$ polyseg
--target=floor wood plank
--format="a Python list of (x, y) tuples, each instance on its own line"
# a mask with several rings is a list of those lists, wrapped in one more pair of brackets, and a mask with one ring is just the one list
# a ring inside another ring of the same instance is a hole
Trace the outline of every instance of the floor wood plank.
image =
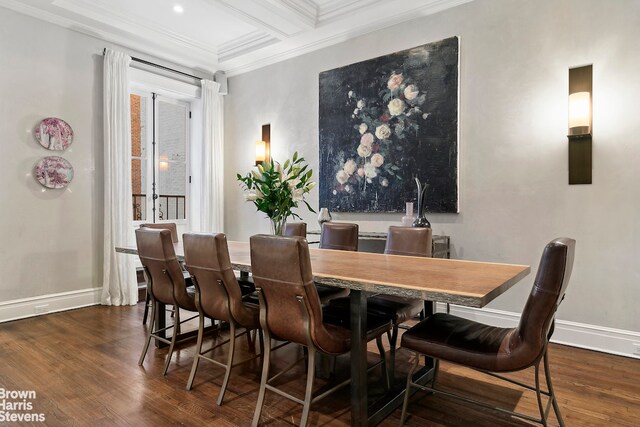
[[(10, 390), (36, 390), (33, 412), (45, 413), (47, 426), (101, 425), (135, 426), (181, 425), (249, 426), (257, 398), (260, 370), (259, 359), (234, 369), (223, 407), (218, 407), (215, 402), (223, 376), (223, 370), (202, 360), (192, 391), (185, 390), (193, 355), (193, 344), (184, 344), (174, 357), (166, 377), (161, 375), (166, 350), (151, 348), (142, 368), (137, 365), (146, 329), (141, 323), (143, 305), (132, 307), (93, 307), (0, 324), (0, 387)], [(550, 351), (551, 368), (561, 408), (568, 426), (640, 426), (640, 361), (552, 344)], [(410, 402), (408, 426), (512, 426), (531, 425), (526, 422), (456, 402), (443, 396), (419, 393)], [(536, 414), (535, 396), (514, 386), (461, 367), (443, 363), (440, 383), (443, 388), (459, 391), (503, 407)], [(349, 426), (349, 398), (348, 387), (312, 406), (311, 425)], [(262, 420), (264, 425), (275, 426), (298, 425), (301, 413), (300, 405), (268, 392)], [(304, 367), (298, 366), (276, 383), (288, 392), (301, 395), (304, 389)], [(274, 353), (273, 369), (281, 368), (302, 355), (300, 347), (289, 346)], [(402, 377), (411, 357), (408, 352), (400, 350), (398, 356), (398, 378)], [(349, 360), (347, 355), (338, 358), (338, 376), (348, 375)], [(398, 426), (399, 410), (383, 422), (382, 426)], [(239, 357), (249, 357), (251, 353), (246, 341), (242, 338)], [(533, 372), (512, 374), (513, 379), (532, 381)], [(379, 377), (373, 375), (370, 387), (374, 392), (380, 389)], [(213, 353), (223, 361), (227, 351), (225, 347)], [(375, 345), (370, 350), (370, 363), (376, 360)], [(322, 380), (317, 380), (317, 389), (327, 384)], [(558, 425), (553, 417), (550, 425)]]

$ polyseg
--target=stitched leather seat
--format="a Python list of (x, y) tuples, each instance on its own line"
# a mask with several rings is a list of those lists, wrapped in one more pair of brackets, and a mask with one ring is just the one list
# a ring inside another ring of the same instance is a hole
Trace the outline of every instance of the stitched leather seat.
[(194, 295), (187, 287), (182, 269), (176, 257), (170, 231), (166, 229), (158, 229), (142, 227), (135, 231), (138, 253), (149, 282), (147, 288), (152, 304), (152, 319), (147, 336), (147, 340), (138, 364), (142, 364), (152, 337), (157, 338), (158, 331), (154, 330), (156, 320), (155, 315), (159, 302), (173, 306), (175, 315), (172, 337), (164, 368), (164, 374), (166, 374), (176, 340), (178, 328), (180, 324), (180, 309), (197, 312)]
[[(313, 281), (309, 251), (306, 239), (299, 237), (283, 237), (267, 235), (257, 235), (250, 238), (252, 272), (258, 293), (261, 298), (261, 325), (266, 337), (265, 353), (261, 385), (253, 425), (258, 425), (266, 389), (275, 390), (269, 383), (270, 350), (270, 339), (274, 337), (307, 346), (308, 355), (308, 379), (301, 425), (306, 425), (311, 400), (316, 352), (331, 355), (344, 354), (350, 350), (351, 333), (347, 328), (326, 322), (324, 314), (332, 314), (338, 324), (344, 321), (344, 314), (323, 312), (319, 296)], [(371, 339), (379, 339), (392, 326), (387, 319), (386, 322), (368, 322), (369, 329), (367, 335)], [(277, 390), (284, 396), (292, 398), (284, 392)]]
[[(523, 310), (519, 325), (515, 328), (502, 328), (491, 326), (445, 313), (437, 313), (420, 322), (403, 334), (401, 342), (403, 348), (422, 354), (484, 371), (499, 372), (506, 372), (522, 370), (535, 365), (536, 388), (539, 398), (538, 375), (540, 362), (544, 358), (545, 376), (556, 415), (561, 426), (563, 423), (551, 383), (547, 355), (547, 345), (552, 333), (555, 314), (565, 295), (572, 269), (575, 250), (575, 241), (568, 238), (558, 238), (547, 244), (544, 250), (531, 292)], [(542, 424), (546, 425), (546, 415), (539, 400)], [(406, 396), (402, 419), (406, 417), (406, 406), (409, 394), (409, 387)]]
[(250, 330), (259, 329), (259, 306), (248, 302), (243, 296), (239, 285), (231, 265), (226, 237), (224, 234), (187, 233), (183, 235), (185, 260), (186, 267), (192, 275), (195, 286), (197, 290), (196, 303), (199, 313), (199, 323), (197, 348), (187, 386), (188, 391), (193, 385), (200, 358), (222, 365), (210, 357), (204, 356), (212, 349), (202, 350), (205, 318), (212, 318), (230, 323), (230, 346), (228, 359), (225, 368), (225, 376), (218, 397), (217, 404), (221, 405), (225, 394), (234, 360), (234, 354), (236, 347), (236, 329), (245, 328), (248, 335)]

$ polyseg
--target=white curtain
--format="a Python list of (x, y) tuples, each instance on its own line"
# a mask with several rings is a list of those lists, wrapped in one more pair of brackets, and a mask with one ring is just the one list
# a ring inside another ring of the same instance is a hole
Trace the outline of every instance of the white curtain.
[(104, 259), (102, 305), (136, 305), (138, 297), (136, 276), (134, 264), (135, 257), (115, 252), (115, 246), (135, 246), (133, 227), (131, 174), (131, 136), (128, 68), (131, 58), (126, 54), (107, 49), (104, 58), (104, 225)]
[(219, 92), (220, 84), (210, 80), (202, 80), (203, 128), (201, 202), (201, 232), (223, 232), (224, 219), (223, 200), (223, 164), (223, 97)]

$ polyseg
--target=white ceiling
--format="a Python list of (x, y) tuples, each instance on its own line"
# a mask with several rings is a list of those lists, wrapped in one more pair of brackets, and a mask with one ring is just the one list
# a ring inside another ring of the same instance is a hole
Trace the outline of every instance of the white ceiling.
[[(0, 5), (32, 16), (188, 67), (210, 71), (223, 70), (229, 75), (238, 74), (330, 45), (376, 30), (431, 14), (473, 0), (0, 0)], [(182, 6), (183, 12), (178, 14), (173, 10), (176, 5)]]

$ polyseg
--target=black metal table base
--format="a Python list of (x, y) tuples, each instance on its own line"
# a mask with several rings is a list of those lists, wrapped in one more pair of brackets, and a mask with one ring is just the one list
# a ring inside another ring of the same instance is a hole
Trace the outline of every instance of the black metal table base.
[[(359, 290), (351, 290), (350, 299), (351, 333), (352, 331), (351, 344), (351, 425), (360, 427), (377, 424), (402, 405), (406, 388), (406, 379), (399, 381), (392, 385), (389, 392), (369, 406), (369, 399), (367, 383), (367, 321), (366, 317), (367, 309), (367, 297), (366, 292)], [(420, 384), (427, 384), (433, 377), (433, 360), (426, 359), (424, 368), (414, 373), (414, 381)], [(434, 306), (432, 302), (425, 301), (425, 317), (433, 314)]]

